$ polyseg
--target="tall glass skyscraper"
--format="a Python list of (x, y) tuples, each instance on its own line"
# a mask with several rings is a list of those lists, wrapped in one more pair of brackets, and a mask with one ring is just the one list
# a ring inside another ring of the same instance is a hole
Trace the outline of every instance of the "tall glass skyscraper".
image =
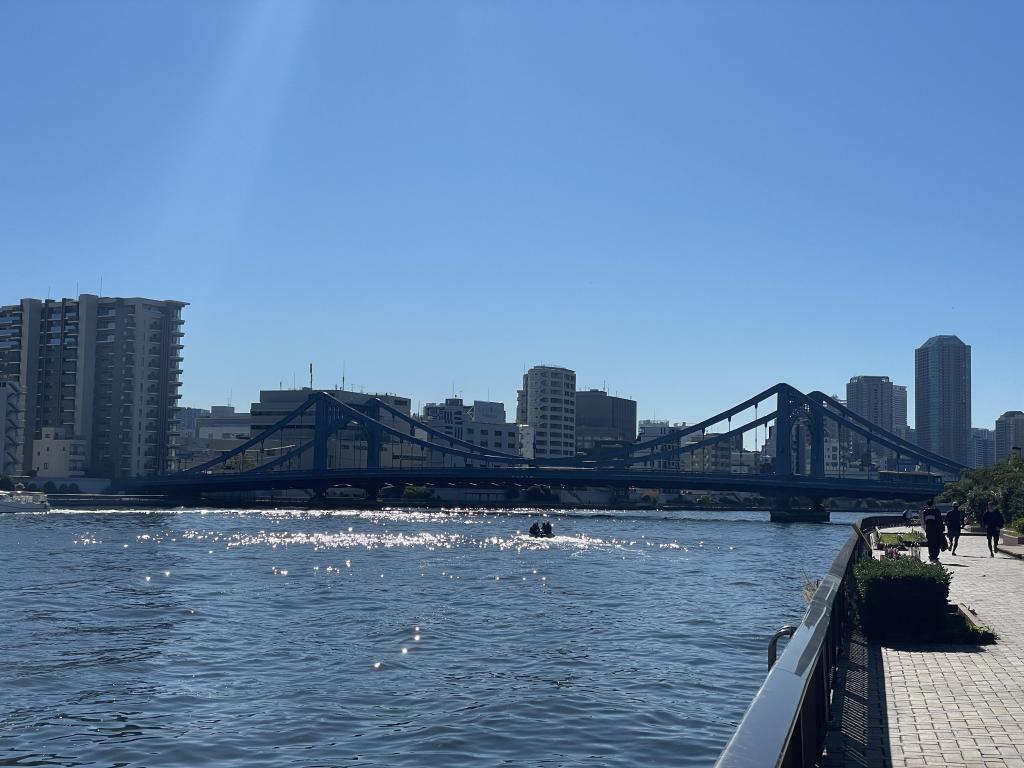
[(953, 335), (939, 335), (929, 339), (915, 351), (915, 405), (917, 442), (921, 447), (969, 466), (972, 462), (971, 441), (971, 347)]

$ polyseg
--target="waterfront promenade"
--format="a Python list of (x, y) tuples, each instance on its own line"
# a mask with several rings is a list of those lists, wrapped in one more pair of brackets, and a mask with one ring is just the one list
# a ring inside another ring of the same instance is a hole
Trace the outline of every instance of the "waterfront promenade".
[(1003, 552), (989, 558), (984, 536), (963, 536), (956, 557), (944, 552), (941, 561), (953, 574), (950, 599), (973, 608), (979, 621), (989, 626), (999, 636), (996, 645), (983, 647), (933, 646), (926, 648), (882, 648), (855, 635), (846, 666), (840, 672), (834, 701), (836, 709), (821, 765), (827, 768), (846, 768), (852, 766), (940, 766), (982, 768), (1024, 768), (1024, 561)]

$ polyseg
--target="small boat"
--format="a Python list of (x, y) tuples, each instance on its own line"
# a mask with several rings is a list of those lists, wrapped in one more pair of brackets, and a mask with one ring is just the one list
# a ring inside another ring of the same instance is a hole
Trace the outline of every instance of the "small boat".
[(13, 512), (44, 512), (49, 511), (50, 507), (45, 493), (17, 491), (11, 492), (0, 491), (0, 513)]

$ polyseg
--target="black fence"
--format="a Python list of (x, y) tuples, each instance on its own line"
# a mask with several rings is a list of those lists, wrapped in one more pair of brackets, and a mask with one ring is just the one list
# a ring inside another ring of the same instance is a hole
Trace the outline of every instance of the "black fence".
[(716, 764), (720, 768), (808, 767), (816, 765), (821, 755), (831, 715), (833, 689), (837, 668), (854, 616), (855, 587), (852, 567), (863, 557), (870, 556), (870, 543), (864, 533), (880, 526), (899, 525), (903, 520), (898, 517), (868, 517), (857, 524), (816, 591), (802, 620), (777, 662), (773, 665), (738, 727)]

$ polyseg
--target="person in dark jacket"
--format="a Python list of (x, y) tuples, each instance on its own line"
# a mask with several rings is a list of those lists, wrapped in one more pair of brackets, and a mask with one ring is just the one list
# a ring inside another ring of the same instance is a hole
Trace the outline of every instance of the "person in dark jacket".
[(541, 537), (541, 527), (539, 523), (535, 521), (531, 526), (529, 530), (529, 535), (532, 537)]
[(947, 512), (945, 520), (946, 532), (951, 554), (956, 555), (956, 551), (960, 536), (963, 523), (963, 515), (958, 502), (954, 502), (952, 508)]
[(550, 538), (554, 537), (552, 525), (550, 521), (545, 521), (541, 527), (541, 536)]
[(1001, 529), (1005, 524), (1003, 516), (995, 506), (990, 506), (983, 516), (981, 522), (986, 531), (987, 544), (990, 552), (990, 557), (994, 557), (995, 552), (998, 552), (998, 546)]
[(939, 510), (930, 504), (922, 513), (922, 521), (926, 536), (930, 562), (939, 562), (939, 552), (948, 548), (944, 534), (942, 516)]

